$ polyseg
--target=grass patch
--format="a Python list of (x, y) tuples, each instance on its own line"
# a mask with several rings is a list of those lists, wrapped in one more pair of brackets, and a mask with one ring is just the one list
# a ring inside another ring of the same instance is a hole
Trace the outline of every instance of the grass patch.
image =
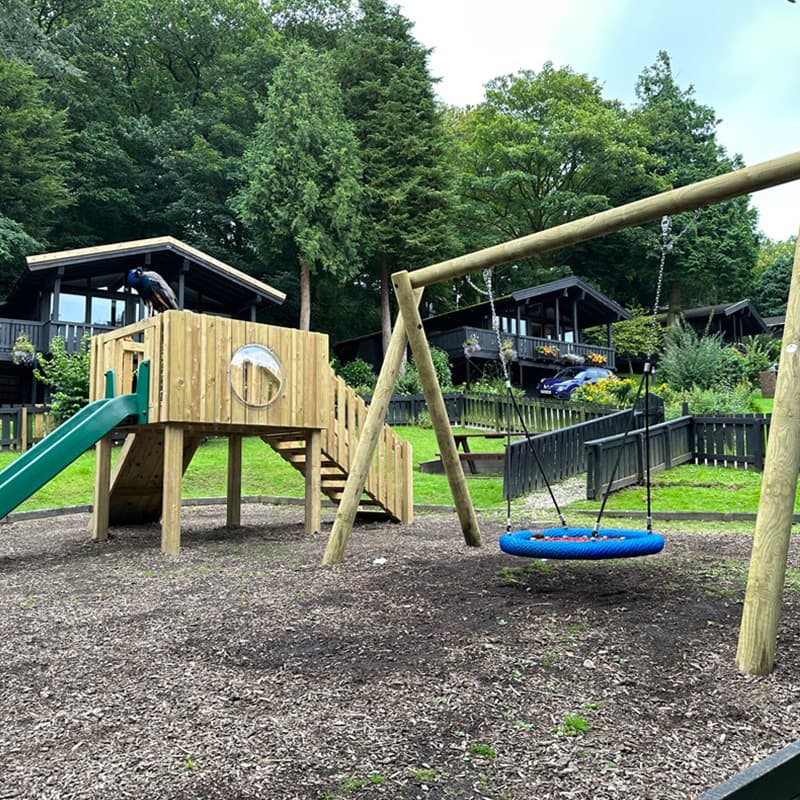
[[(651, 482), (651, 494), (654, 516), (658, 516), (658, 511), (683, 512), (738, 512), (755, 513), (758, 509), (762, 475), (758, 472), (708, 466), (684, 465), (671, 470), (655, 474)], [(636, 486), (611, 494), (606, 505), (607, 510), (623, 511), (644, 510), (646, 506), (646, 490), (644, 486)], [(600, 505), (600, 500), (581, 500), (570, 504), (569, 508), (598, 510)], [(795, 510), (800, 509), (800, 490), (795, 502)]]
[[(304, 496), (304, 477), (257, 437), (243, 440), (242, 473), (242, 495), (262, 495), (300, 498)], [(85, 453), (17, 508), (21, 511), (89, 504), (93, 503), (93, 489), (95, 466), (94, 448)], [(195, 455), (184, 477), (182, 491), (185, 498), (220, 497), (226, 494), (227, 453), (227, 439), (213, 438), (203, 443)], [(423, 474), (418, 469), (418, 462), (434, 458), (439, 450), (433, 430), (399, 426), (395, 431), (412, 444), (414, 463), (414, 503), (452, 506), (452, 497), (446, 476)], [(503, 508), (502, 477), (469, 479), (469, 490), (476, 508), (486, 510)], [(473, 449), (477, 452), (489, 452), (503, 449), (503, 440), (476, 440)], [(18, 453), (0, 452), (0, 470), (18, 458)], [(118, 456), (121, 448), (114, 448), (112, 463)], [(467, 429), (454, 429), (460, 433)]]

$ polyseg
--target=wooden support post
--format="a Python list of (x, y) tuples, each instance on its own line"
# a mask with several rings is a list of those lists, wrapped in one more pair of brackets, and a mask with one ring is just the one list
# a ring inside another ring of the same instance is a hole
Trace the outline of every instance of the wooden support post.
[(746, 674), (765, 675), (773, 670), (777, 635), (800, 461), (800, 309), (800, 237), (795, 254), (768, 442), (736, 659), (738, 669)]
[(20, 449), (22, 453), (26, 452), (29, 448), (28, 426), (29, 424), (27, 407), (23, 405), (21, 411), (21, 429), (19, 438), (20, 442)]
[(230, 528), (239, 527), (241, 523), (241, 498), (242, 492), (241, 488), (242, 468), (242, 434), (231, 434), (228, 438), (227, 487), (226, 500), (226, 526)]
[[(384, 355), (383, 365), (370, 403), (333, 525), (322, 561), (324, 565), (341, 563), (352, 530), (360, 500), (384, 423), (389, 404), (405, 353), (407, 341), (403, 319), (398, 315), (393, 331), (389, 347)], [(415, 303), (419, 303), (423, 291), (415, 291)]]
[(109, 434), (98, 441), (95, 448), (96, 463), (95, 468), (95, 477), (93, 511), (90, 521), (89, 526), (93, 541), (106, 541), (108, 536), (110, 507), (111, 465), (112, 439)]
[(450, 425), (446, 407), (442, 394), (421, 319), (408, 272), (399, 272), (392, 276), (398, 302), (427, 405), (436, 435), (442, 462), (449, 482), (455, 506), (467, 546), (481, 546), (480, 530)]
[(321, 527), (321, 430), (311, 430), (306, 437), (305, 464), (305, 532), (309, 535), (319, 534)]
[(183, 455), (184, 433), (183, 426), (176, 424), (166, 424), (164, 431), (162, 518), (161, 552), (165, 554), (177, 555), (180, 551), (181, 495), (183, 467)]

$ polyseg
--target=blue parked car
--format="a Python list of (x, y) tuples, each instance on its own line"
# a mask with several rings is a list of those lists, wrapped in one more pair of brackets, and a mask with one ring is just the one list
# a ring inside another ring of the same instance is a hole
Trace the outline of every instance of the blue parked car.
[(553, 397), (560, 399), (568, 399), (576, 388), (587, 383), (593, 384), (604, 378), (615, 377), (613, 372), (606, 368), (598, 367), (572, 366), (560, 370), (555, 376), (541, 379), (537, 385), (536, 390), (540, 396)]

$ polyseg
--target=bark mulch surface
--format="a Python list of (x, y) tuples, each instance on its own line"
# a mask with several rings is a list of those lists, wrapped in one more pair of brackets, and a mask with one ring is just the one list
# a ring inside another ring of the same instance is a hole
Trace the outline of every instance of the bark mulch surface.
[(224, 529), (224, 508), (204, 507), (184, 511), (183, 551), (179, 557), (161, 557), (157, 527), (117, 529), (109, 543), (90, 543), (84, 514), (0, 526), (0, 798), (136, 798), (230, 800), (257, 798), (582, 798), (595, 800), (692, 798), (800, 736), (800, 548), (793, 540), (775, 672), (766, 678), (742, 677), (733, 665), (751, 539), (731, 533), (671, 534), (662, 555), (606, 562), (545, 562), (514, 558), (496, 548), (501, 524), (483, 519), (484, 548), (465, 548), (454, 514), (420, 515), (412, 527), (373, 523), (356, 526), (344, 564), (331, 569), (319, 566), (326, 536), (311, 540), (303, 535), (302, 508), (246, 506), (241, 529)]

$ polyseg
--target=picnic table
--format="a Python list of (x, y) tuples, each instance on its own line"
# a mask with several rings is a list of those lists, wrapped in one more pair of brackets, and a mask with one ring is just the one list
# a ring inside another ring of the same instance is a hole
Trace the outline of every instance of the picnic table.
[[(475, 439), (505, 439), (510, 435), (505, 432), (486, 431), (471, 433), (453, 433), (457, 451), (460, 449), (459, 457), (462, 463), (466, 464), (471, 474), (478, 474), (477, 462), (484, 461), (503, 461), (506, 452), (473, 452), (470, 448), (469, 441)], [(511, 437), (518, 437), (524, 435), (517, 432), (512, 432)]]

